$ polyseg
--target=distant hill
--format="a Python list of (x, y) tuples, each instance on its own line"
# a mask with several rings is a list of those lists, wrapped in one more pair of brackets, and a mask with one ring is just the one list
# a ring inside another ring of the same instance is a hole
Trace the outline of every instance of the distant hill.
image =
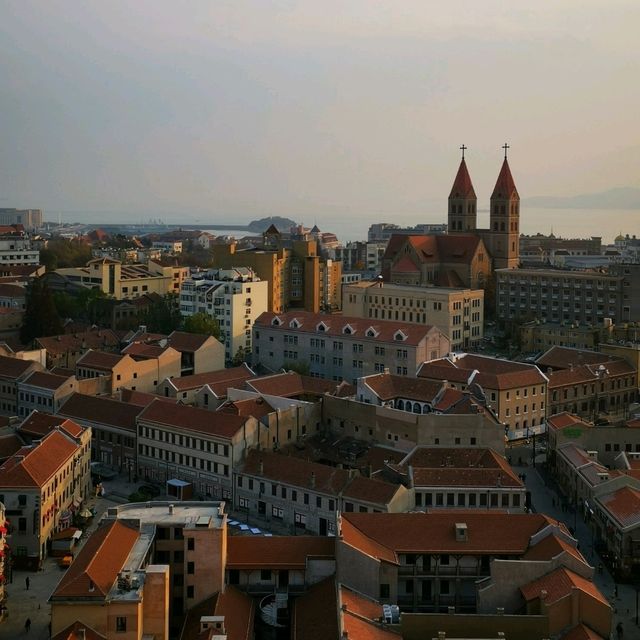
[(537, 196), (524, 199), (524, 204), (531, 207), (545, 208), (590, 209), (640, 209), (640, 189), (632, 187), (619, 187), (596, 193), (564, 197), (544, 196)]
[(290, 219), (278, 216), (273, 216), (251, 221), (248, 225), (248, 229), (253, 232), (264, 232), (273, 224), (280, 232), (288, 231), (290, 227), (296, 225), (295, 221)]

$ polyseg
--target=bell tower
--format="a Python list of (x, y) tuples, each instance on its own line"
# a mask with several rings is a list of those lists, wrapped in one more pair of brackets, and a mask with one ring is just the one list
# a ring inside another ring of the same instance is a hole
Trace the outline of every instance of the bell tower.
[(502, 148), (504, 149), (504, 160), (490, 200), (490, 216), (491, 248), (495, 269), (506, 268), (516, 268), (519, 263), (519, 213), (520, 199), (509, 166), (507, 156), (509, 145), (505, 143)]
[(467, 147), (463, 144), (460, 148), (462, 152), (461, 162), (448, 199), (448, 233), (473, 233), (476, 229), (476, 219), (477, 199), (466, 164), (464, 154)]

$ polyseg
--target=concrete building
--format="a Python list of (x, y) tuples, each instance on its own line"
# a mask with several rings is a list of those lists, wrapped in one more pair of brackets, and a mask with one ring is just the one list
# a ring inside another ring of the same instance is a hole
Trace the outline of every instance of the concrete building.
[(446, 381), (453, 387), (460, 390), (473, 389), (484, 398), (505, 428), (505, 435), (510, 439), (525, 438), (530, 434), (544, 432), (544, 420), (547, 414), (546, 406), (548, 378), (535, 365), (515, 362), (487, 356), (461, 353), (463, 354), (451, 354), (446, 358), (424, 363), (418, 371), (418, 377), (436, 381)]
[(247, 449), (257, 446), (259, 435), (258, 421), (255, 417), (208, 411), (188, 406), (167, 403), (158, 398), (145, 408), (137, 418), (137, 475), (151, 481), (163, 483), (170, 479), (181, 480), (192, 484), (194, 493), (204, 497), (213, 497), (228, 500), (232, 499), (233, 481), (232, 476), (233, 468), (244, 458)]
[(70, 419), (85, 427), (90, 428), (92, 433), (91, 448), (91, 460), (120, 471), (135, 472), (136, 446), (136, 418), (143, 408), (135, 405), (103, 397), (98, 397), (75, 393), (67, 400), (58, 411), (59, 416)]
[(536, 365), (545, 372), (549, 380), (547, 391), (548, 397), (547, 401), (549, 416), (567, 411), (593, 421), (600, 420), (611, 422), (628, 418), (630, 405), (638, 398), (638, 370), (623, 358), (592, 351), (574, 349), (567, 347), (553, 347), (536, 359)]
[(18, 312), (24, 312), (26, 305), (26, 290), (24, 286), (18, 284), (6, 283), (0, 283), (0, 309), (5, 311), (5, 309)]
[(74, 267), (58, 269), (47, 275), (47, 284), (53, 290), (59, 290), (85, 288), (98, 288), (109, 296), (119, 300), (137, 298), (142, 295), (155, 293), (160, 295), (179, 294), (181, 284), (189, 275), (189, 267), (166, 266), (150, 261), (146, 264), (134, 264), (126, 265), (117, 260), (109, 258), (100, 258), (89, 261), (85, 267)]
[(563, 238), (539, 233), (532, 236), (522, 234), (519, 239), (520, 255), (523, 262), (532, 263), (538, 262), (547, 263), (553, 263), (556, 253), (571, 256), (600, 256), (602, 252), (602, 238), (594, 236), (582, 239), (576, 238)]
[(31, 239), (22, 231), (17, 230), (15, 227), (0, 227), (0, 267), (24, 265), (38, 265), (40, 262), (40, 252), (38, 248), (33, 247)]
[(18, 383), (18, 415), (23, 418), (29, 415), (34, 410), (47, 413), (56, 413), (69, 396), (79, 390), (75, 376), (58, 375), (45, 372), (35, 371)]
[(45, 368), (38, 362), (12, 357), (0, 356), (0, 415), (11, 416), (18, 416), (18, 383), (22, 381), (32, 373), (36, 371), (41, 371)]
[(109, 519), (102, 522), (84, 546), (72, 565), (62, 578), (49, 599), (51, 610), (51, 630), (53, 638), (97, 638), (104, 639), (153, 637), (159, 640), (169, 640), (170, 585), (169, 566), (153, 564), (154, 528), (150, 525), (142, 525), (133, 521)]
[(443, 234), (447, 232), (447, 224), (433, 223), (418, 224), (413, 227), (402, 227), (393, 223), (375, 223), (369, 226), (368, 235), (368, 243), (382, 243), (386, 245), (392, 235), (397, 234), (409, 235), (424, 234)]
[(262, 281), (248, 268), (236, 268), (209, 272), (204, 278), (192, 278), (183, 282), (180, 294), (180, 313), (186, 317), (199, 313), (204, 313), (216, 319), (220, 327), (222, 340), (225, 346), (225, 359), (230, 362), (238, 353), (249, 354), (253, 343), (251, 339), (253, 322), (262, 313), (268, 310), (268, 282)]
[(214, 245), (212, 249), (215, 268), (230, 269), (240, 266), (251, 268), (261, 280), (269, 282), (268, 310), (279, 313), (291, 308), (299, 308), (311, 312), (337, 310), (341, 308), (341, 285), (342, 263), (321, 256), (315, 240), (299, 240), (288, 243), (283, 240), (279, 232), (273, 226), (263, 235), (263, 247), (258, 249), (237, 250), (237, 243)]
[(90, 467), (91, 430), (83, 428), (70, 420), (60, 419), (59, 424), (37, 441), (21, 449), (0, 466), (0, 502), (4, 504), (13, 525), (13, 564), (17, 567), (39, 568), (43, 559), (47, 556), (47, 545), (53, 534), (71, 525), (72, 514), (89, 494), (91, 486)]
[(450, 350), (459, 350), (477, 346), (481, 343), (484, 333), (484, 291), (480, 289), (458, 289), (442, 287), (428, 287), (407, 285), (387, 284), (380, 281), (362, 281), (356, 284), (343, 286), (343, 311), (345, 315), (362, 318), (392, 320), (435, 326), (450, 339)]
[(246, 511), (247, 515), (268, 529), (304, 534), (313, 533), (323, 536), (336, 534), (336, 512), (406, 512), (414, 505), (412, 492), (399, 483), (392, 483), (360, 476), (355, 472), (263, 450), (252, 450), (234, 473), (235, 482), (234, 509), (239, 512)]
[(43, 213), (41, 209), (28, 209), (4, 208), (0, 208), (0, 225), (12, 225), (16, 224), (21, 225), (28, 230), (34, 230), (43, 227)]
[(290, 364), (308, 364), (310, 376), (353, 382), (359, 377), (388, 369), (399, 375), (414, 376), (420, 362), (441, 357), (449, 351), (449, 340), (438, 328), (387, 320), (375, 320), (292, 311), (284, 314), (263, 313), (254, 323), (254, 339), (253, 360), (274, 372)]
[(382, 261), (386, 248), (386, 242), (370, 242), (357, 241), (349, 242), (343, 246), (336, 247), (335, 252), (335, 258), (342, 262), (343, 273), (347, 271), (363, 272), (376, 275), (380, 273), (382, 268)]

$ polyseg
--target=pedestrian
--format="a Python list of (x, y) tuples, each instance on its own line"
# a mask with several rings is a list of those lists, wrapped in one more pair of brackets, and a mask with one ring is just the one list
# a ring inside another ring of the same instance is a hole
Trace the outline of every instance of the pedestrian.
[(31, 621), (30, 618), (27, 618), (25, 622), (25, 632), (29, 633), (31, 625)]
[(618, 640), (622, 640), (624, 633), (623, 626), (621, 622), (618, 622), (618, 623), (616, 627), (616, 631)]
[(29, 590), (30, 586), (30, 579), (28, 576), (25, 578), (25, 582), (26, 590)]

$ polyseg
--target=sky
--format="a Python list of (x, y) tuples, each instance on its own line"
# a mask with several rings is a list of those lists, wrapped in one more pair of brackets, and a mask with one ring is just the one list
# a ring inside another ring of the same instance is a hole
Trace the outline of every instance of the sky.
[(481, 208), (486, 207), (502, 161), (502, 145), (508, 141), (510, 165), (521, 196), (580, 194), (623, 186), (640, 187), (640, 49), (637, 44), (640, 4), (637, 0), (476, 1), (276, 0), (150, 0), (120, 1), (0, 0), (0, 95), (2, 131), (0, 147), (0, 206), (40, 207), (46, 210), (132, 212), (209, 216), (221, 224), (277, 214), (300, 219), (388, 220), (446, 209), (446, 201), (459, 161), (461, 144), (468, 146), (467, 161)]

